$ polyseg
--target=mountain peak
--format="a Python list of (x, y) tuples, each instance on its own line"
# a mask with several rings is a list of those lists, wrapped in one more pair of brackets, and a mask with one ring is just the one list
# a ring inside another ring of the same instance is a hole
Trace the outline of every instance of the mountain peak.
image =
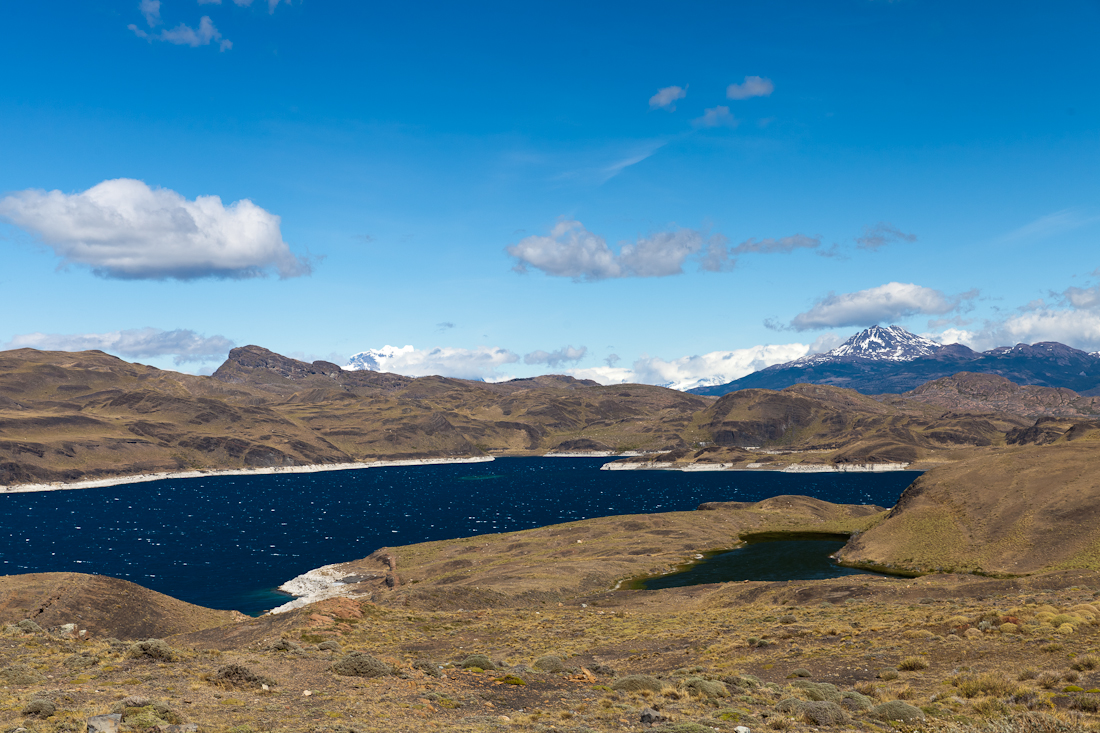
[(790, 366), (807, 366), (831, 362), (850, 361), (881, 361), (904, 362), (931, 355), (945, 347), (924, 337), (916, 335), (897, 325), (882, 327), (876, 325), (854, 335), (839, 346), (825, 353), (808, 356), (791, 363)]

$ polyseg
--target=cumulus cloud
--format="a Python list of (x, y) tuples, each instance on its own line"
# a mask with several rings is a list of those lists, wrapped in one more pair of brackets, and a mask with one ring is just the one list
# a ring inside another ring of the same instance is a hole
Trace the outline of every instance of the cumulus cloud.
[(519, 361), (519, 356), (509, 350), (496, 347), (477, 347), (473, 349), (442, 347), (425, 350), (419, 350), (410, 345), (395, 347), (387, 345), (379, 349), (373, 349), (353, 356), (347, 368), (387, 372), (416, 377), (435, 375), (455, 378), (490, 381), (497, 381), (504, 378), (497, 370), (502, 366)]
[(706, 255), (708, 247), (721, 247), (724, 240), (720, 235), (707, 236), (697, 230), (685, 229), (657, 233), (630, 243), (622, 243), (617, 254), (611, 249), (604, 238), (590, 232), (579, 221), (562, 220), (555, 225), (548, 236), (529, 236), (506, 248), (506, 252), (517, 260), (514, 270), (523, 274), (532, 267), (553, 276), (574, 278), (578, 282), (630, 277), (659, 277), (681, 274), (686, 260)]
[(662, 108), (671, 111), (675, 111), (675, 102), (686, 97), (686, 87), (674, 86), (670, 86), (661, 89), (649, 99), (649, 105), (651, 109)]
[(99, 350), (127, 358), (142, 358), (166, 356), (173, 356), (176, 364), (188, 362), (208, 361), (215, 358), (224, 358), (235, 344), (223, 336), (204, 337), (192, 330), (180, 329), (168, 331), (154, 328), (142, 328), (100, 333), (78, 334), (54, 334), (34, 333), (17, 335), (9, 342), (3, 345), (0, 350), (27, 348), (50, 351), (72, 351)]
[(138, 37), (149, 41), (157, 40), (179, 45), (194, 47), (209, 45), (214, 41), (218, 42), (219, 50), (223, 52), (233, 47), (232, 41), (223, 38), (209, 16), (201, 16), (198, 29), (182, 23), (170, 30), (166, 29), (156, 34), (151, 34), (141, 29), (134, 24), (126, 26)]
[(225, 206), (218, 196), (200, 196), (192, 201), (169, 189), (151, 188), (140, 180), (116, 179), (103, 182), (81, 193), (67, 194), (60, 191), (24, 190), (0, 199), (0, 217), (35, 235), (65, 261), (89, 266), (101, 277), (127, 279), (149, 279), (248, 278), (260, 276), (273, 268), (282, 279), (311, 274), (309, 259), (292, 254), (280, 233), (280, 218), (245, 199)]
[[(1080, 349), (1092, 352), (1100, 350), (1100, 285), (1091, 287), (1071, 287), (1054, 296), (1066, 307), (1057, 307), (1039, 299), (1018, 308), (1016, 313), (999, 320), (988, 320), (977, 327), (966, 328), (970, 323), (954, 324), (940, 333), (939, 338), (946, 343), (955, 342), (964, 344), (975, 350), (985, 350), (999, 346), (1046, 341), (1055, 341)], [(932, 328), (943, 324), (930, 323)]]
[(724, 384), (771, 365), (788, 362), (810, 353), (810, 347), (805, 344), (793, 343), (774, 345), (760, 345), (732, 351), (719, 351), (667, 360), (655, 357), (644, 357), (635, 361), (631, 368), (608, 366), (569, 370), (570, 375), (580, 378), (592, 379), (603, 384), (631, 383), (654, 384), (682, 390), (711, 385)]
[(863, 235), (856, 239), (858, 246), (864, 249), (877, 250), (887, 244), (901, 241), (911, 243), (917, 240), (916, 235), (904, 233), (888, 222), (880, 222), (873, 226), (865, 226)]
[(539, 349), (524, 356), (524, 363), (529, 365), (540, 364), (545, 364), (551, 367), (557, 367), (565, 363), (578, 363), (586, 354), (588, 349), (584, 346), (577, 348), (568, 345), (551, 352), (547, 352)]
[(694, 126), (703, 128), (728, 127), (732, 128), (737, 127), (740, 121), (735, 116), (731, 114), (729, 108), (725, 106), (717, 106), (705, 110), (702, 116), (692, 121)]
[(893, 321), (917, 314), (940, 315), (954, 311), (977, 295), (976, 291), (949, 297), (940, 291), (912, 284), (892, 282), (877, 287), (851, 293), (831, 294), (817, 302), (811, 309), (796, 316), (791, 322), (789, 327), (799, 331), (833, 327), (865, 327), (879, 323)]
[(770, 96), (774, 89), (774, 84), (770, 79), (757, 76), (746, 76), (743, 83), (739, 84), (732, 84), (727, 87), (726, 94), (727, 98), (733, 100), (742, 100), (754, 97), (766, 96)]
[[(280, 3), (281, 0), (267, 0), (269, 13), (273, 14), (275, 9)], [(247, 7), (252, 5), (253, 0), (233, 0), (236, 5)], [(221, 5), (221, 0), (199, 0), (199, 4), (209, 3)], [(292, 4), (290, 0), (282, 0), (288, 5)]]

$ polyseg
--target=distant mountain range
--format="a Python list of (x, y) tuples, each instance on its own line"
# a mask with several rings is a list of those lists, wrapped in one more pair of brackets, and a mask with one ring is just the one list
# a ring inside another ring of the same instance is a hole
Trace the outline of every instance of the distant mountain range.
[(852, 389), (864, 394), (898, 394), (912, 390), (927, 382), (962, 372), (998, 375), (1018, 384), (1071, 389), (1085, 396), (1100, 396), (1100, 352), (1088, 353), (1053, 341), (1000, 347), (984, 352), (976, 352), (960, 344), (942, 345), (911, 333), (895, 324), (886, 328), (875, 326), (853, 336), (834, 350), (766, 368), (722, 385), (698, 387), (687, 391), (696, 394), (717, 396), (744, 389), (757, 388), (778, 390), (800, 383), (825, 384)]

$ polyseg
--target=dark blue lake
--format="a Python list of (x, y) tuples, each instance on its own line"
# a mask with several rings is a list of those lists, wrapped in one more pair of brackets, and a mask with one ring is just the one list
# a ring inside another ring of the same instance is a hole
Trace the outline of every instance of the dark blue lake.
[(94, 489), (0, 495), (0, 574), (67, 571), (117, 576), (198, 605), (256, 614), (288, 600), (274, 590), (280, 584), (314, 567), (364, 557), (380, 547), (518, 530), (599, 516), (689, 510), (706, 501), (755, 501), (777, 495), (800, 494), (835, 502), (892, 506), (918, 472), (867, 474), (790, 474), (768, 472), (599, 471), (607, 459), (567, 458), (504, 458), (488, 463), (398, 467), (300, 474), (233, 476), (167, 480)]

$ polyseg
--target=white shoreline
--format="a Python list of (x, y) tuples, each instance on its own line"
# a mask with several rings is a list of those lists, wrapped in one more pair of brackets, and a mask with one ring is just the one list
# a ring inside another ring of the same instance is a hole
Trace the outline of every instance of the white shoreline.
[(910, 463), (827, 464), (789, 464), (781, 468), (769, 463), (751, 463), (738, 468), (734, 463), (682, 464), (670, 462), (656, 462), (622, 463), (611, 462), (601, 466), (601, 470), (654, 470), (692, 472), (715, 471), (769, 471), (789, 473), (873, 473), (908, 470)]
[(296, 596), (293, 600), (269, 610), (268, 614), (284, 613), (325, 599), (343, 596), (342, 590), (348, 585), (342, 582), (344, 578), (355, 574), (336, 569), (344, 563), (335, 563), (310, 570), (279, 586), (278, 590)]
[(66, 483), (62, 482), (0, 486), (0, 493), (14, 493), (87, 489), (173, 479), (196, 478), (223, 476), (309, 473), (389, 467), (492, 462), (493, 456), (467, 458), (439, 458), (415, 459), (361, 463), (315, 464), (300, 466), (236, 469), (197, 470), (165, 473), (139, 474)]

